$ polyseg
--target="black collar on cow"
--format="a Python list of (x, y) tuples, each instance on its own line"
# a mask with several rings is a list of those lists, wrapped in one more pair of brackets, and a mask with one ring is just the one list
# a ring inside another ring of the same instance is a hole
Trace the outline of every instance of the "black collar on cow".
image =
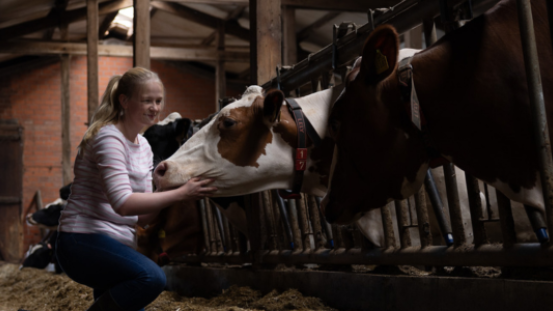
[(429, 167), (434, 168), (449, 162), (448, 160), (441, 156), (440, 152), (435, 148), (433, 146), (429, 138), (426, 124), (426, 120), (421, 110), (414, 83), (413, 72), (413, 68), (411, 64), (412, 56), (401, 60), (398, 66), (398, 73), (397, 73), (401, 98), (404, 103), (405, 103), (411, 123), (421, 132), (423, 141), (430, 159)]
[(284, 100), (287, 102), (288, 108), (293, 117), (294, 121), (296, 122), (298, 134), (298, 143), (295, 155), (295, 166), (294, 164), (295, 173), (292, 191), (284, 190), (279, 190), (279, 194), (282, 198), (289, 199), (294, 199), (301, 198), (300, 193), (303, 182), (303, 178), (307, 163), (307, 137), (309, 137), (313, 143), (315, 147), (319, 146), (322, 140), (312, 125), (303, 113), (302, 109), (295, 100), (291, 98), (288, 98)]

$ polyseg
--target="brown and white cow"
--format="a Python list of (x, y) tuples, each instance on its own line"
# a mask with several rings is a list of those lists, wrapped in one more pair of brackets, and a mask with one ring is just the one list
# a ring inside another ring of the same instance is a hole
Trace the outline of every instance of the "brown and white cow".
[[(335, 167), (329, 190), (323, 202), (327, 220), (344, 223), (349, 222), (368, 210), (382, 206), (391, 200), (406, 198), (420, 188), (430, 161), (427, 146), (432, 148), (467, 172), (497, 188), (512, 200), (543, 210), (543, 201), (538, 170), (538, 158), (532, 134), (529, 100), (515, 0), (504, 0), (489, 11), (457, 30), (446, 35), (434, 45), (413, 57), (412, 63), (415, 87), (426, 124), (426, 143), (422, 138), (421, 132), (411, 124), (406, 104), (400, 97), (397, 67), (398, 36), (393, 27), (385, 25), (376, 29), (366, 41), (362, 54), (362, 61), (358, 62), (347, 78), (345, 89), (333, 107), (329, 121), (332, 136), (336, 144)], [(531, 1), (545, 99), (549, 118), (549, 132), (553, 131), (553, 56), (545, 0)], [(382, 56), (386, 57), (389, 69), (382, 68)]]

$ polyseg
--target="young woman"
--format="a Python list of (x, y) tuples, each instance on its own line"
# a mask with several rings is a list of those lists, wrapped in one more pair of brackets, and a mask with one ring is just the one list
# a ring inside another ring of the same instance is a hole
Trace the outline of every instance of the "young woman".
[(194, 200), (210, 195), (216, 188), (207, 186), (213, 181), (194, 178), (179, 188), (164, 192), (152, 193), (152, 182), (153, 156), (147, 140), (139, 134), (140, 129), (155, 124), (163, 105), (164, 88), (158, 76), (147, 69), (136, 67), (128, 71), (122, 76), (115, 76), (109, 82), (102, 100), (80, 145), (74, 168), (75, 177), (68, 202), (60, 217), (56, 255), (63, 270), (75, 281), (93, 288), (95, 303), (87, 310), (141, 310), (158, 296), (164, 288), (166, 281), (164, 273), (154, 262), (136, 251), (135, 223), (144, 227), (164, 208), (182, 200)]

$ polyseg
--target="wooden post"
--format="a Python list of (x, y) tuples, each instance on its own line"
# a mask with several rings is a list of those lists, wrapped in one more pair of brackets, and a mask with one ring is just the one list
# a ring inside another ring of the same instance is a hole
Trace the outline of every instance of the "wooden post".
[(88, 120), (89, 124), (99, 102), (98, 69), (98, 29), (99, 25), (98, 20), (98, 0), (87, 0), (87, 86), (88, 108)]
[(149, 10), (150, 4), (150, 0), (133, 0), (134, 6), (133, 33), (133, 66), (135, 67), (139, 66), (150, 70), (150, 14)]
[(251, 64), (250, 68), (251, 76), (251, 83), (256, 85), (264, 83), (276, 76), (276, 66), (281, 63), (281, 0), (250, 0), (250, 34)]
[(285, 65), (294, 65), (297, 61), (297, 41), (295, 27), (295, 9), (287, 6), (283, 6), (282, 17), (282, 37), (283, 41), (282, 48), (282, 63)]
[[(219, 56), (216, 66), (216, 102), (215, 111), (219, 111), (220, 107), (222, 109), (220, 101), (226, 96), (226, 86), (225, 67), (225, 63), (223, 59)], [(223, 52), (225, 48), (225, 21), (219, 21), (217, 35), (217, 51)]]
[[(70, 54), (62, 54), (61, 57), (61, 123), (62, 131), (61, 135), (62, 139), (62, 181), (64, 186), (72, 182), (71, 161), (71, 146), (70, 135), (71, 135), (70, 126)], [(60, 28), (61, 37), (63, 41), (68, 40), (68, 25), (64, 24)]]

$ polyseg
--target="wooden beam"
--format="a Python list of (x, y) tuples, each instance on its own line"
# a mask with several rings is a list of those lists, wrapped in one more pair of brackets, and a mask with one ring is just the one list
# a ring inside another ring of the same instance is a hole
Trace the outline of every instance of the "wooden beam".
[(87, 92), (88, 114), (88, 122), (90, 123), (93, 116), (99, 103), (99, 98), (98, 51), (98, 0), (87, 0), (87, 79)]
[[(220, 21), (224, 21), (221, 19), (194, 9), (175, 3), (156, 1), (151, 2), (152, 7), (162, 10), (169, 13), (194, 22), (213, 29), (217, 29)], [(240, 26), (236, 21), (227, 21), (225, 25), (225, 30), (227, 34), (235, 36), (240, 39), (247, 41), (249, 41), (249, 30)]]
[[(61, 24), (68, 24), (87, 19), (87, 7), (77, 9), (65, 12), (58, 17), (52, 16), (46, 16), (46, 17), (14, 25), (0, 29), (0, 41), (8, 40), (43, 30), (47, 28), (55, 27)], [(116, 11), (126, 7), (132, 6), (132, 0), (115, 0), (117, 1), (104, 2), (99, 5), (98, 15), (104, 15)]]
[[(69, 0), (56, 0), (54, 6), (49, 13), (48, 16), (53, 16), (59, 18), (59, 16), (63, 14), (63, 13), (66, 9)], [(55, 27), (54, 27), (47, 29), (44, 36), (43, 35), (44, 40), (48, 40), (52, 39), (54, 31), (55, 31)], [(61, 24), (60, 27), (62, 27)]]
[(329, 12), (320, 18), (310, 25), (302, 29), (297, 35), (297, 39), (298, 41), (302, 41), (304, 40), (316, 30), (322, 26), (338, 16), (342, 12)]
[(264, 83), (276, 76), (276, 66), (282, 63), (281, 50), (281, 38), (282, 34), (281, 23), (281, 0), (250, 0), (250, 24), (251, 34), (250, 47), (252, 55), (250, 66), (252, 84), (257, 84)]
[(297, 37), (295, 29), (296, 28), (295, 17), (295, 9), (287, 6), (283, 6), (282, 17), (283, 26), (282, 27), (282, 36), (283, 42), (282, 47), (283, 65), (294, 65), (297, 61)]
[[(225, 61), (222, 59), (218, 59), (216, 65), (216, 73), (215, 77), (216, 87), (216, 102), (215, 111), (219, 111), (220, 107), (220, 102), (226, 95), (226, 86), (225, 65)], [(225, 44), (225, 22), (221, 21), (218, 28), (217, 37), (217, 50), (220, 52), (224, 52)]]
[[(390, 7), (400, 2), (400, 0), (372, 0), (368, 1), (350, 0), (342, 0), (338, 1), (334, 0), (281, 0), (282, 5), (298, 8), (326, 10), (347, 11), (354, 12), (361, 12), (366, 13), (370, 7), (372, 9), (379, 8)], [(248, 0), (168, 0), (172, 2), (185, 3), (219, 4), (234, 5), (243, 5), (248, 4)]]
[[(225, 23), (228, 21), (235, 20), (243, 13), (246, 7), (247, 6), (239, 6), (229, 13), (225, 21)], [(219, 30), (215, 30), (207, 37), (202, 41), (201, 45), (209, 46), (216, 38), (218, 31)]]
[(134, 0), (133, 37), (133, 66), (137, 67), (137, 66), (150, 69), (150, 16), (149, 12), (150, 4), (150, 0)]
[[(71, 122), (70, 117), (70, 60), (71, 56), (67, 54), (62, 54), (61, 57), (61, 121), (62, 155), (62, 180), (64, 186), (72, 182), (71, 159), (71, 133), (70, 126)], [(60, 31), (62, 40), (68, 40), (68, 24), (60, 26)]]
[(107, 14), (99, 28), (98, 35), (100, 39), (102, 39), (106, 36), (106, 32), (110, 29), (109, 28), (118, 14), (119, 12), (117, 11)]
[[(220, 58), (226, 62), (250, 62), (250, 53), (245, 51), (218, 51), (212, 48), (185, 48), (163, 47), (150, 47), (150, 56), (154, 59), (158, 59), (188, 61), (216, 61)], [(60, 54), (83, 55), (87, 55), (87, 45), (82, 43), (45, 42), (35, 41), (14, 41), (7, 45), (0, 45), (0, 53), (28, 55)], [(114, 45), (98, 45), (98, 56), (131, 57), (133, 56), (132, 46)]]

